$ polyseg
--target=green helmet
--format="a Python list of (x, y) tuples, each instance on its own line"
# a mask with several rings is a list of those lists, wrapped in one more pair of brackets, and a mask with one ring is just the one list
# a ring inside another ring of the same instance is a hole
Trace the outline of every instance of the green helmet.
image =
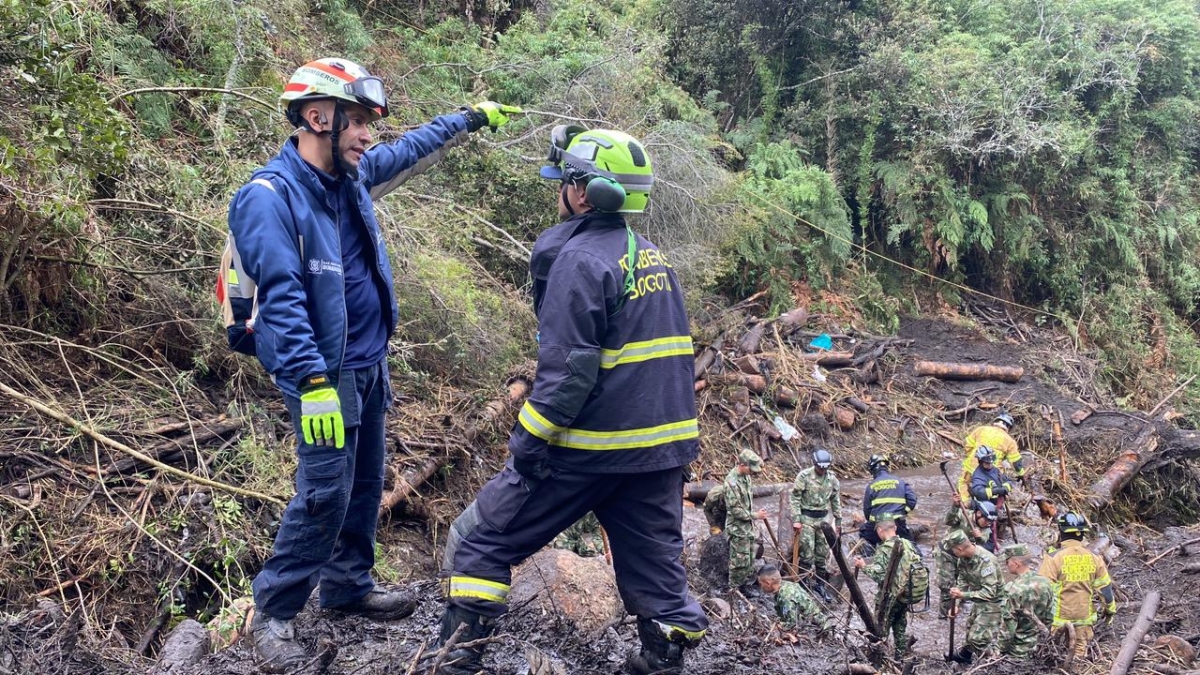
[[(551, 131), (551, 145), (548, 159), (553, 165), (541, 168), (540, 175), (546, 179), (585, 184), (589, 186), (587, 195), (590, 203), (601, 212), (640, 213), (645, 210), (654, 180), (653, 170), (649, 156), (640, 142), (623, 132), (605, 129), (587, 130), (577, 126), (559, 125)], [(604, 179), (592, 190), (592, 181), (597, 178)]]

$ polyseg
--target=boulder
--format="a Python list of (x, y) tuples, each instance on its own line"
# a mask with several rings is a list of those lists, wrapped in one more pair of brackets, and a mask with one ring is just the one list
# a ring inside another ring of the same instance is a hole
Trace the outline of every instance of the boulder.
[(718, 589), (726, 588), (728, 584), (729, 546), (727, 536), (723, 533), (710, 536), (701, 543), (698, 570), (701, 576), (708, 584), (709, 588)]
[(528, 602), (544, 612), (559, 615), (581, 633), (588, 636), (598, 636), (609, 624), (624, 617), (624, 609), (617, 590), (613, 570), (602, 557), (583, 558), (570, 551), (559, 549), (545, 549), (527, 560), (515, 569), (508, 599), (509, 606), (523, 606)]
[(149, 672), (150, 675), (165, 675), (179, 671), (198, 662), (211, 651), (211, 642), (208, 630), (195, 620), (187, 619), (182, 622), (170, 633), (161, 650), (158, 662)]

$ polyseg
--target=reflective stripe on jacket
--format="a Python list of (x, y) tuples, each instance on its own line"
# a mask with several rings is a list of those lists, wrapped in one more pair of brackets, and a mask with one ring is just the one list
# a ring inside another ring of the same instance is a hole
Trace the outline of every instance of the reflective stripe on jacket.
[(864, 493), (863, 503), (864, 517), (871, 522), (877, 521), (882, 514), (890, 514), (897, 518), (903, 518), (916, 507), (917, 498), (915, 493), (906, 481), (891, 474), (886, 470), (881, 470), (867, 487)]
[(689, 326), (679, 283), (667, 257), (646, 239), (638, 236), (633, 291), (622, 301), (628, 240), (622, 215), (587, 213), (575, 216), (543, 233), (535, 244), (530, 263), (539, 332), (538, 366), (533, 390), (510, 437), (509, 448), (513, 456), (579, 471), (622, 473), (645, 472), (682, 466), (697, 456), (699, 433), (693, 384), (694, 359)]

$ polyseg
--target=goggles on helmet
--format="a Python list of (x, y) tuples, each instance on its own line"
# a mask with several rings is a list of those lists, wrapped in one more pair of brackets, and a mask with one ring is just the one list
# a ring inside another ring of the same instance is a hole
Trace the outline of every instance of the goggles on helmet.
[(357, 79), (344, 85), (344, 90), (347, 95), (352, 97), (365, 107), (373, 109), (382, 117), (389, 117), (389, 110), (382, 80), (374, 75)]

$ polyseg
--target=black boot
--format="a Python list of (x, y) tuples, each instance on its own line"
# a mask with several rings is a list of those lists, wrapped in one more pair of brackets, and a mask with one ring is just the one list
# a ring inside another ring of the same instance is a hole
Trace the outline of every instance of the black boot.
[(635, 675), (648, 675), (652, 674), (675, 675), (682, 673), (684, 649), (693, 647), (699, 642), (698, 638), (689, 639), (680, 632), (651, 619), (638, 619), (638, 632), (642, 648), (628, 657), (625, 666), (626, 672)]
[(829, 589), (828, 583), (829, 575), (826, 570), (817, 570), (813, 584), (817, 595), (826, 605), (830, 605), (834, 603), (834, 599)]
[(356, 614), (379, 620), (391, 620), (407, 617), (413, 613), (417, 603), (415, 598), (405, 592), (397, 590), (389, 591), (377, 586), (355, 602), (334, 608), (335, 611)]
[(289, 620), (280, 620), (272, 618), (262, 611), (256, 611), (251, 622), (250, 635), (254, 648), (254, 654), (260, 669), (266, 673), (284, 673), (292, 670), (310, 660), (308, 654), (295, 640), (293, 622)]
[(972, 650), (968, 647), (964, 646), (960, 650), (954, 657), (955, 662), (968, 666), (972, 664), (974, 655)]
[[(442, 617), (438, 647), (446, 644), (462, 624), (466, 626), (458, 636), (455, 644), (463, 644), (490, 636), (495, 626), (495, 619), (483, 616), (456, 605), (448, 605)], [(475, 675), (483, 670), (482, 659), (486, 645), (477, 645), (472, 647), (452, 649), (438, 670), (436, 675)]]

